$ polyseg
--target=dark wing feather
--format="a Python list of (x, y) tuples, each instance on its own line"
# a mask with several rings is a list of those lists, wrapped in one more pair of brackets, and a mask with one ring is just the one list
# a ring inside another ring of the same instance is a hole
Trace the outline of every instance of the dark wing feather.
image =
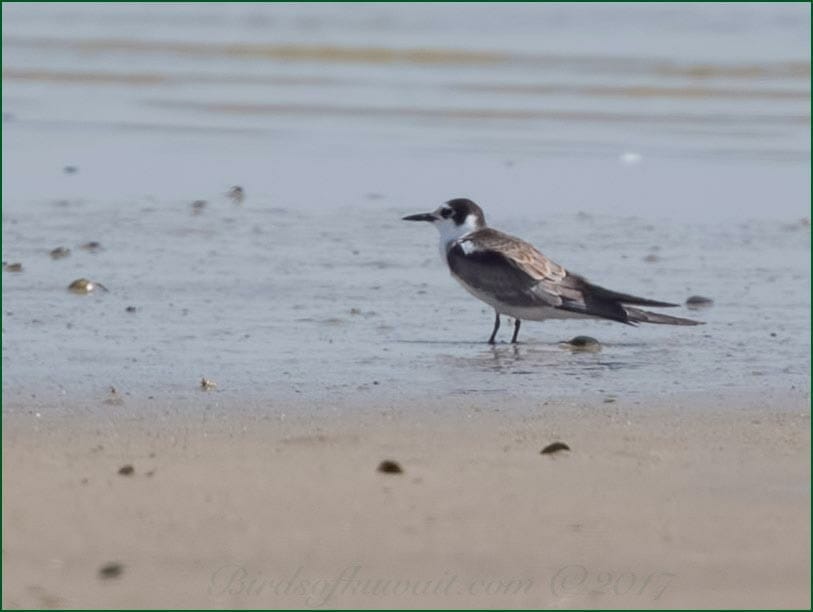
[[(648, 319), (634, 314), (643, 311), (625, 308), (625, 304), (656, 307), (671, 307), (676, 305), (612, 291), (591, 283), (579, 275), (570, 273), (561, 266), (550, 260), (528, 243), (490, 228), (485, 228), (474, 235), (455, 244), (447, 253), (447, 261), (453, 273), (464, 278), (466, 283), (479, 290), (493, 294), (500, 302), (517, 307), (536, 307), (547, 306), (588, 316), (603, 318), (633, 325), (639, 322), (656, 322), (653, 316)], [(462, 246), (468, 241), (471, 247), (467, 253)]]
[(628, 322), (627, 313), (618, 302), (595, 298), (584, 289), (589, 284), (579, 276), (566, 273), (558, 278), (537, 279), (525, 272), (517, 263), (500, 252), (489, 250), (476, 250), (466, 253), (461, 245), (457, 244), (447, 252), (447, 260), (452, 273), (464, 279), (466, 283), (476, 289), (493, 295), (502, 303), (516, 307), (551, 307), (585, 315), (611, 319), (622, 322)]
[(628, 294), (612, 291), (591, 283), (583, 279), (585, 283), (589, 286), (590, 291), (596, 296), (604, 300), (610, 300), (619, 302), (623, 304), (628, 304), (655, 307), (677, 307), (679, 304), (670, 303), (642, 298)]
[(521, 269), (502, 253), (488, 249), (478, 250), (466, 253), (459, 242), (447, 251), (447, 262), (453, 274), (464, 279), (467, 284), (476, 289), (494, 295), (500, 302), (517, 307), (557, 306), (562, 302), (557, 296), (536, 290), (539, 281)]
[[(562, 298), (560, 309), (585, 315), (609, 319), (624, 323), (635, 324), (629, 320), (627, 312), (620, 302), (607, 297), (600, 291), (594, 289), (602, 289), (591, 284), (583, 278), (575, 274), (567, 273), (565, 277), (549, 290), (558, 291)], [(541, 284), (547, 284), (543, 280)]]

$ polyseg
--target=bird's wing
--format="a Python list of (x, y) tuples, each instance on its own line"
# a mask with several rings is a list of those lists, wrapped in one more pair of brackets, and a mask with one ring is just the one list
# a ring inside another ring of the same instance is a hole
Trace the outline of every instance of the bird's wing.
[(559, 281), (567, 275), (566, 269), (550, 260), (529, 243), (495, 230), (488, 228), (476, 233), (472, 240), (473, 249), (492, 250), (504, 254), (511, 263), (532, 278), (538, 281), (546, 280), (553, 282)]
[(544, 306), (555, 307), (560, 306), (568, 291), (567, 286), (561, 284), (567, 276), (566, 270), (548, 259), (529, 244), (494, 230), (486, 229), (452, 244), (447, 253), (447, 261), (452, 272), (473, 288), (494, 295), (499, 301), (513, 306), (524, 307)]
[(672, 305), (611, 291), (590, 283), (579, 275), (570, 273), (563, 267), (547, 258), (531, 245), (515, 237), (487, 228), (454, 243), (447, 253), (447, 260), (451, 270), (473, 288), (489, 293), (505, 304), (521, 307), (547, 306), (589, 316), (605, 318), (627, 323), (631, 322), (623, 303), (629, 303), (656, 306), (668, 306)]

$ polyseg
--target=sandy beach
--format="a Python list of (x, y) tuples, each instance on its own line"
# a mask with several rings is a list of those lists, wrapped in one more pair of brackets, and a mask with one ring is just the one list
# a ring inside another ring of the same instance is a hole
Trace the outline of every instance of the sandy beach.
[[(275, 410), (262, 418), (231, 418), (229, 405), (201, 419), (121, 418), (94, 419), (52, 418), (21, 413), (5, 419), (3, 435), (3, 607), (255, 607), (595, 607), (610, 608), (735, 607), (807, 608), (810, 604), (810, 428), (807, 392), (736, 395), (688, 395), (631, 402), (584, 398), (516, 403), (461, 399), (415, 406), (382, 402), (343, 416), (291, 417)], [(400, 463), (403, 474), (379, 473), (376, 466), (388, 459)], [(540, 449), (557, 440), (572, 450), (541, 456)], [(134, 467), (131, 475), (117, 473), (125, 465)]]
[[(2, 4), (2, 604), (4, 608), (810, 608), (810, 4), (795, 3), (210, 3), (16, 3)], [(523, 323), (519, 345), (510, 345), (512, 322), (505, 317), (494, 347), (487, 344), (495, 313), (452, 280), (435, 230), (401, 220), (463, 196), (482, 206), (489, 226), (520, 237), (571, 272), (607, 289), (676, 305), (664, 313), (705, 322), (697, 326), (631, 325), (580, 319)], [(587, 334), (591, 351), (571, 341)], [(540, 453), (557, 441), (570, 449)]]

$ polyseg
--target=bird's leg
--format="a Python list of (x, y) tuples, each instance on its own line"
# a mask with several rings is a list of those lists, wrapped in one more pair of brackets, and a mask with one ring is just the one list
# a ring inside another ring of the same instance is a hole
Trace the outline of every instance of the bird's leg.
[(495, 338), (500, 326), (500, 316), (499, 312), (495, 311), (496, 316), (493, 330), (491, 335), (488, 341), (489, 344), (495, 344)]
[(516, 344), (519, 330), (520, 329), (521, 321), (520, 319), (515, 319), (514, 331), (513, 334), (511, 342), (512, 344)]

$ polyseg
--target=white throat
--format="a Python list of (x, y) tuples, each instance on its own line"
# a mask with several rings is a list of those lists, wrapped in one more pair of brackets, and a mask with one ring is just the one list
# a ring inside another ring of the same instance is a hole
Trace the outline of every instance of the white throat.
[(445, 258), (447, 251), (453, 243), (481, 228), (477, 224), (477, 217), (470, 213), (462, 224), (458, 225), (451, 219), (443, 219), (434, 223), (440, 234), (440, 247), (441, 255)]

